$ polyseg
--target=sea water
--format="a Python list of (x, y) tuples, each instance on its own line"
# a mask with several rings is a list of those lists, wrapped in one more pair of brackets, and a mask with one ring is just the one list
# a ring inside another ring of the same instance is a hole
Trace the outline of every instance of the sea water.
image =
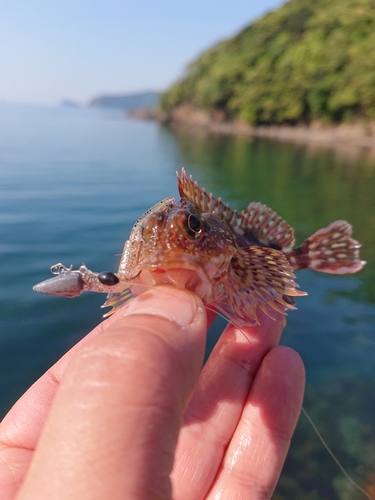
[[(363, 244), (362, 257), (369, 262), (364, 270), (353, 276), (324, 275), (308, 271), (298, 272), (298, 284), (310, 294), (297, 300), (298, 311), (290, 312), (282, 341), (300, 353), (306, 365), (307, 383), (305, 406), (338, 457), (361, 484), (374, 484), (375, 440), (375, 158), (366, 150), (322, 150), (264, 140), (206, 134), (196, 131), (172, 131), (153, 122), (126, 119), (122, 113), (111, 110), (42, 107), (2, 103), (0, 110), (0, 415), (4, 414), (33, 381), (73, 345), (101, 321), (103, 294), (85, 294), (74, 300), (45, 296), (32, 292), (32, 285), (50, 277), (49, 267), (58, 262), (76, 267), (84, 262), (90, 269), (116, 271), (123, 245), (137, 217), (162, 198), (177, 194), (175, 172), (183, 166), (201, 184), (235, 208), (245, 208), (250, 201), (263, 201), (294, 226), (298, 244), (316, 230), (337, 219), (346, 219), (354, 225), (354, 237)], [(274, 499), (360, 499), (361, 495), (353, 492), (302, 415)], [(209, 349), (215, 343), (224, 325), (219, 321), (208, 336)]]

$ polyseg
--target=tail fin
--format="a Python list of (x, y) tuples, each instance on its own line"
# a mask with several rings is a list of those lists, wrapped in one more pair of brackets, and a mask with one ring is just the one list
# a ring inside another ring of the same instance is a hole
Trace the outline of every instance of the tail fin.
[(354, 273), (362, 269), (366, 262), (359, 259), (359, 250), (361, 246), (357, 241), (351, 238), (352, 228), (350, 224), (346, 221), (338, 220), (319, 230), (310, 237), (300, 246), (291, 252), (289, 259), (293, 269), (296, 270), (304, 268), (310, 268), (322, 272), (333, 274), (349, 274)]

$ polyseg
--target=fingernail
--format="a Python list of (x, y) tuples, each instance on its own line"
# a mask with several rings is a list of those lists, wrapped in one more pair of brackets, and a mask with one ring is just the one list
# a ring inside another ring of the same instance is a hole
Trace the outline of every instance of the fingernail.
[(197, 297), (189, 292), (169, 287), (158, 287), (145, 292), (138, 296), (131, 302), (124, 312), (124, 316), (143, 314), (162, 317), (174, 322), (183, 327), (191, 324), (194, 320), (200, 307), (197, 302)]

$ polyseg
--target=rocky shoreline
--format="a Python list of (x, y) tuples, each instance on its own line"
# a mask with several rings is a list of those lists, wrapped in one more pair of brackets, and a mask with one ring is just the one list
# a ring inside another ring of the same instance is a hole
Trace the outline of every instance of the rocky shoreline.
[(253, 126), (245, 122), (236, 121), (228, 122), (218, 113), (211, 113), (193, 108), (188, 105), (183, 105), (174, 109), (171, 114), (167, 115), (157, 108), (138, 110), (131, 112), (126, 115), (132, 118), (156, 120), (174, 127), (205, 130), (210, 133), (214, 133), (255, 137), (262, 137), (297, 143), (312, 144), (331, 147), (344, 147), (375, 148), (375, 122), (359, 122), (351, 124), (341, 124), (333, 126), (328, 126), (317, 121), (308, 125), (286, 126)]

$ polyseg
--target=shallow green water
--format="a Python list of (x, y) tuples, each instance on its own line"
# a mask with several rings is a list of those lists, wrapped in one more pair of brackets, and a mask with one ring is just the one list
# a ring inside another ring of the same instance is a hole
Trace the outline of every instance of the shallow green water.
[[(308, 291), (309, 296), (298, 300), (298, 311), (289, 313), (288, 324), (281, 342), (296, 348), (306, 363), (307, 379), (305, 407), (337, 456), (354, 476), (365, 484), (374, 482), (373, 470), (375, 463), (375, 371), (374, 350), (375, 320), (375, 160), (368, 151), (314, 149), (266, 140), (250, 140), (242, 137), (222, 137), (181, 131), (176, 134), (183, 162), (207, 189), (219, 194), (233, 208), (245, 208), (250, 201), (261, 201), (269, 205), (287, 220), (295, 229), (297, 244), (301, 242), (316, 230), (337, 219), (346, 219), (354, 225), (354, 235), (363, 245), (361, 255), (368, 263), (361, 273), (351, 276), (335, 276), (306, 271), (298, 272), (298, 282), (303, 290)], [(305, 417), (301, 416), (285, 468), (275, 495), (275, 499), (349, 499), (364, 498), (345, 479), (322, 446)]]

